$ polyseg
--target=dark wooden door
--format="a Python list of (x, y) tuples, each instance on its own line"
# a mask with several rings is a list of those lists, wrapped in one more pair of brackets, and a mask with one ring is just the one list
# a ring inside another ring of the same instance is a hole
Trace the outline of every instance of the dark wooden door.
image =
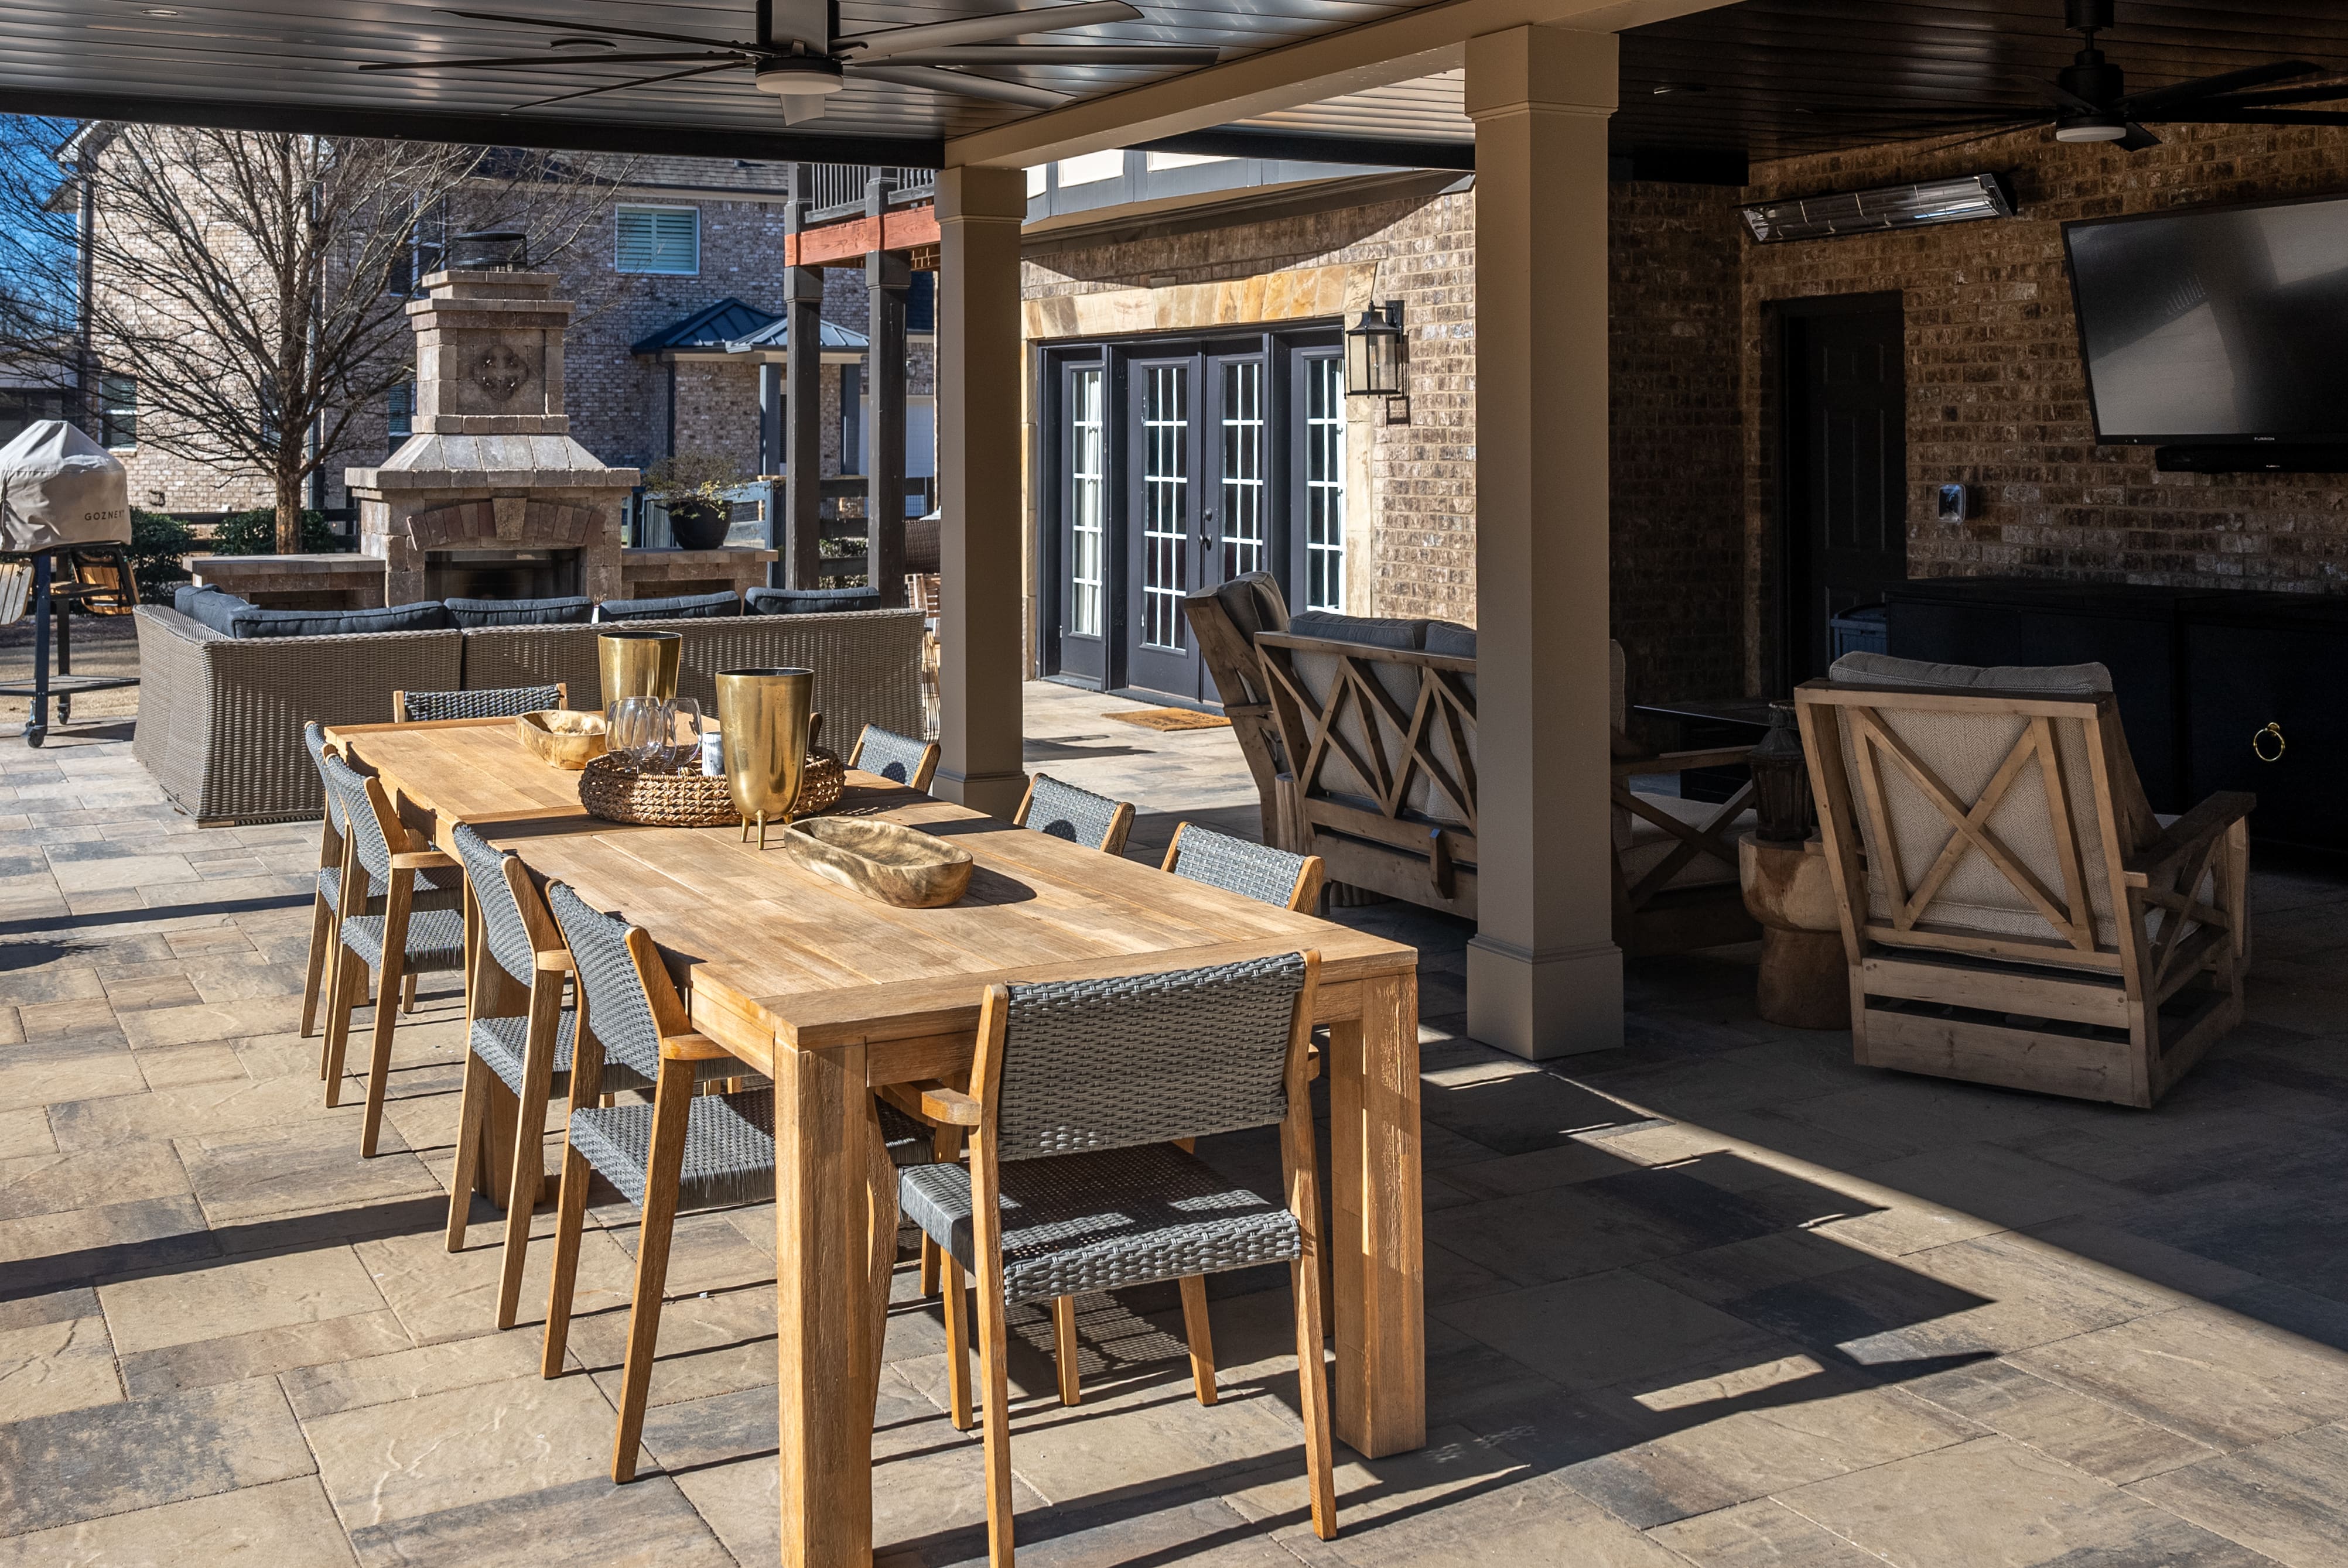
[(1787, 449), (1785, 506), (1787, 542), (1785, 645), (1790, 682), (1823, 674), (1830, 661), (1829, 620), (1848, 609), (1880, 601), (1885, 587), (1906, 579), (1907, 487), (1902, 314), (1897, 298), (1863, 302), (1819, 302), (1787, 314), (1784, 363)]

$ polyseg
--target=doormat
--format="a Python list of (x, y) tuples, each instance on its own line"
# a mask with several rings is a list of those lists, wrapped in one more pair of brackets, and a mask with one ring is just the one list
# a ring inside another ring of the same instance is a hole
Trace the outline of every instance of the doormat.
[(1111, 712), (1102, 716), (1160, 733), (1202, 730), (1230, 727), (1230, 721), (1223, 717), (1186, 709), (1170, 707)]

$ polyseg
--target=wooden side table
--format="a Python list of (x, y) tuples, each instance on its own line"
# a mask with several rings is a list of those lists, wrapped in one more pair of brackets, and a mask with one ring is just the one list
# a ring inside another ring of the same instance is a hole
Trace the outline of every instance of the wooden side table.
[(1840, 1030), (1850, 1028), (1849, 975), (1832, 879), (1818, 836), (1798, 844), (1762, 841), (1748, 832), (1738, 838), (1740, 876), (1746, 907), (1764, 928), (1756, 1000), (1762, 1019), (1794, 1029)]

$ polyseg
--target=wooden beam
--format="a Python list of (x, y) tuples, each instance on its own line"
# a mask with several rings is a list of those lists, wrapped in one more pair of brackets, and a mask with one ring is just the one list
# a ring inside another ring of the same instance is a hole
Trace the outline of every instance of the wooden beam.
[(1364, 26), (1325, 34), (1120, 92), (1086, 99), (946, 141), (946, 166), (1021, 167), (1196, 132), (1301, 105), (1458, 68), (1468, 39), (1529, 25), (1564, 26), (1583, 33), (1616, 32), (1721, 6), (1729, 0), (1449, 0)]
[(938, 245), (940, 234), (934, 206), (924, 205), (889, 211), (877, 219), (867, 216), (814, 227), (784, 238), (784, 261), (788, 267), (858, 261), (874, 251), (901, 251)]

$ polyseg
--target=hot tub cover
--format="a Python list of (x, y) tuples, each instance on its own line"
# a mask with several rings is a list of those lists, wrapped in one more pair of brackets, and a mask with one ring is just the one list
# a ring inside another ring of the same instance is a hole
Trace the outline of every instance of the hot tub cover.
[(130, 525), (126, 473), (120, 462), (73, 425), (60, 419), (35, 422), (0, 450), (0, 551), (32, 551), (68, 546), (129, 542)]

